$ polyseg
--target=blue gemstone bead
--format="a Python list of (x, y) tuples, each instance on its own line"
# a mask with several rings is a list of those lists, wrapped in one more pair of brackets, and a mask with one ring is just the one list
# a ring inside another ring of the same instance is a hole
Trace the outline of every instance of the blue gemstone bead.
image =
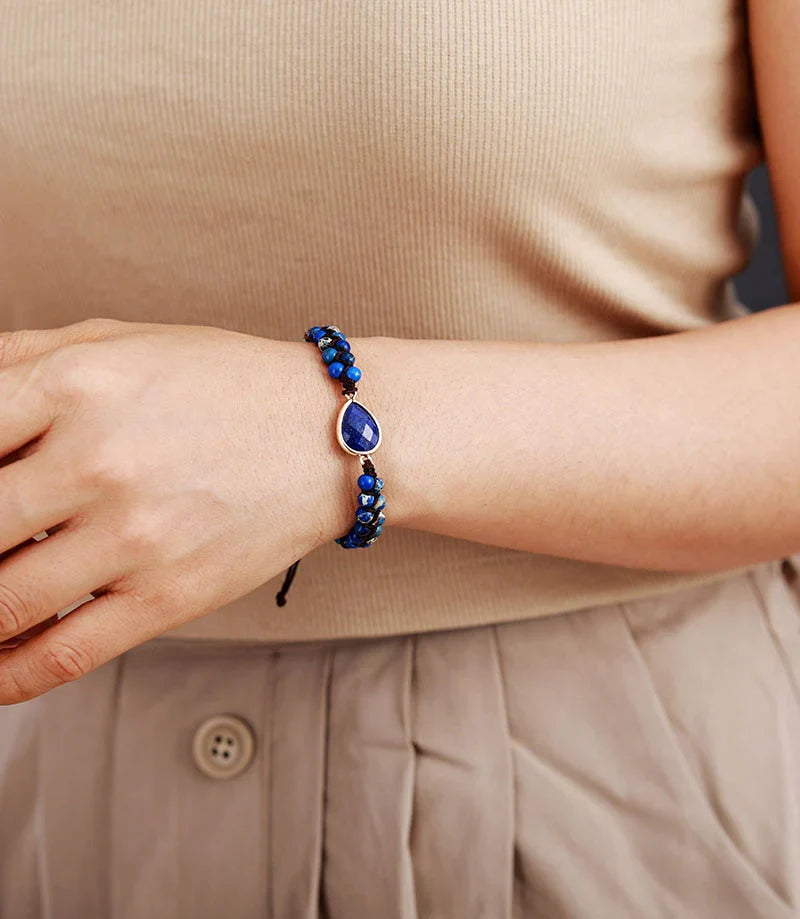
[(374, 516), (373, 512), (367, 508), (362, 508), (357, 511), (356, 515), (356, 519), (361, 523), (368, 524), (373, 520)]
[(365, 407), (351, 399), (344, 409), (341, 416), (339, 432), (341, 439), (348, 450), (358, 454), (367, 454), (376, 448), (380, 440), (380, 431), (377, 421)]
[(373, 510), (379, 510), (385, 507), (386, 503), (385, 495), (379, 493), (376, 499), (375, 497), (373, 504), (371, 505)]
[(337, 359), (346, 365), (349, 366), (353, 364), (355, 359), (352, 353), (348, 352), (337, 351)]
[(382, 524), (380, 524), (375, 528), (373, 536), (374, 535), (376, 537), (382, 532), (383, 528)]
[(375, 503), (376, 499), (375, 495), (366, 493), (363, 493), (358, 496), (359, 505), (365, 507), (370, 507)]
[(322, 351), (321, 354), (323, 360), (326, 364), (330, 364), (337, 356), (337, 349), (330, 347)]
[(377, 520), (378, 525), (381, 526), (385, 521), (385, 516), (383, 513), (379, 513)]
[(371, 529), (367, 524), (359, 523), (353, 528), (355, 533), (359, 536), (363, 536), (370, 533)]
[(338, 361), (335, 361), (328, 365), (328, 371), (330, 376), (337, 380), (345, 369), (345, 365)]
[(349, 343), (346, 339), (342, 338), (342, 339), (338, 340), (336, 344), (337, 349), (341, 351), (346, 351), (348, 352), (352, 349)]
[(345, 376), (355, 382), (361, 379), (362, 374), (361, 369), (355, 366), (351, 366), (345, 371)]
[(379, 477), (375, 477), (375, 484), (373, 489), (376, 493), (381, 491), (384, 486), (384, 481)]
[(367, 492), (372, 491), (375, 483), (375, 478), (368, 474), (361, 474), (356, 482), (361, 490)]
[(325, 330), (319, 327), (313, 327), (310, 333), (311, 338), (317, 343), (322, 337), (326, 335)]

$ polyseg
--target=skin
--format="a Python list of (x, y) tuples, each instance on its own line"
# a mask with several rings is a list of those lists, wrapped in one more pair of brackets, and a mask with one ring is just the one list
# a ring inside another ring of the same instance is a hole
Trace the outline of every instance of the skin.
[[(374, 460), (387, 485), (387, 525), (409, 527), (500, 546), (634, 567), (674, 570), (722, 570), (800, 552), (800, 188), (794, 167), (800, 145), (800, 75), (794, 51), (800, 39), (800, 6), (791, 0), (753, 4), (750, 33), (760, 112), (792, 302), (776, 309), (691, 332), (615, 342), (560, 344), (350, 338), (366, 383), (359, 394), (383, 425), (384, 440)], [(353, 509), (352, 462), (335, 443), (332, 422), (342, 398), (322, 369), (317, 350), (307, 343), (273, 341), (205, 326), (154, 325), (96, 319), (57, 329), (0, 334), (0, 507), (0, 645), (0, 705), (24, 701), (89, 672), (122, 652), (243, 595), (351, 526)], [(59, 620), (54, 615), (90, 593), (95, 597)]]

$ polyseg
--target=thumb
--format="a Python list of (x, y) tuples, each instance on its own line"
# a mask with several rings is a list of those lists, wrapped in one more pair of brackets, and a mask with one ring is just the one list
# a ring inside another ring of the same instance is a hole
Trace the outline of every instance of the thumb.
[(90, 318), (66, 326), (48, 329), (19, 330), (0, 332), (0, 368), (52, 351), (69, 343), (97, 341), (115, 336), (136, 324), (105, 318)]

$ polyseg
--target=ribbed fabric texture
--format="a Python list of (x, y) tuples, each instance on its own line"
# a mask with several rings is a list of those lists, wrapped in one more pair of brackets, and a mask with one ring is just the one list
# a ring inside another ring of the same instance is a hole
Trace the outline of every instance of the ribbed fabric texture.
[[(210, 3), (0, 0), (0, 322), (3, 328), (59, 326), (90, 316), (215, 325), (277, 339), (299, 339), (309, 324), (334, 322), (353, 336), (571, 341), (653, 335), (708, 325), (742, 313), (728, 280), (748, 259), (758, 225), (742, 179), (763, 156), (747, 59), (745, 4), (732, 0), (542, 1), (495, 4), (477, 0), (402, 0), (391, 4), (333, 0)], [(721, 576), (638, 571), (519, 552), (389, 527), (374, 548), (348, 553), (331, 543), (305, 558), (284, 609), (273, 605), (280, 579), (168, 636), (292, 640), (424, 630), (543, 615), (666, 590)]]

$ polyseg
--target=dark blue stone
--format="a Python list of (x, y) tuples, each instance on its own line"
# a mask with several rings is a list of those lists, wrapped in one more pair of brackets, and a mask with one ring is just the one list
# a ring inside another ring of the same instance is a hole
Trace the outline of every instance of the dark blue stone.
[(368, 453), (375, 448), (379, 440), (379, 427), (377, 421), (365, 407), (351, 399), (343, 415), (341, 423), (341, 433), (342, 439), (349, 449), (357, 453)]

